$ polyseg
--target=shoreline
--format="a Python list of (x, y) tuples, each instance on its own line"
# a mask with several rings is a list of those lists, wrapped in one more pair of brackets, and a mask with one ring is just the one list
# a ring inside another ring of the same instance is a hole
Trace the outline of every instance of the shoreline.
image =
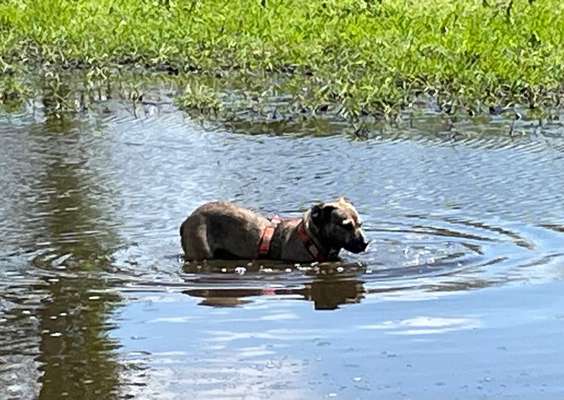
[(461, 1), (437, 0), (421, 5), (416, 2), (385, 0), (380, 3), (360, 0), (343, 2), (316, 0), (305, 5), (296, 1), (254, 1), (212, 2), (134, 1), (86, 0), (75, 4), (59, 0), (42, 0), (26, 3), (9, 0), (0, 5), (0, 66), (0, 103), (8, 103), (26, 95), (25, 74), (36, 74), (57, 78), (63, 70), (83, 69), (92, 82), (110, 80), (123, 70), (157, 71), (175, 75), (186, 85), (176, 101), (181, 108), (211, 115), (232, 107), (233, 92), (245, 101), (258, 98), (265, 103), (273, 96), (286, 96), (296, 117), (316, 116), (331, 112), (348, 121), (357, 122), (367, 116), (379, 119), (395, 118), (402, 109), (410, 108), (420, 95), (435, 97), (439, 109), (447, 114), (477, 114), (510, 108), (517, 104), (541, 114), (554, 108), (560, 109), (564, 92), (564, 35), (557, 22), (564, 22), (564, 4), (556, 0), (533, 1), (521, 0), (502, 2), (465, 0)]

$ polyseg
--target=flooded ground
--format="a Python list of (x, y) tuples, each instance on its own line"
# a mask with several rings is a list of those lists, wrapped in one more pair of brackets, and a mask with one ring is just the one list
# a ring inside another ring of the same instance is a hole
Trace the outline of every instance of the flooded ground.
[[(246, 135), (242, 127), (237, 130), (191, 120), (172, 105), (167, 84), (155, 84), (143, 104), (102, 96), (80, 113), (56, 115), (50, 97), (40, 96), (20, 111), (0, 115), (0, 399), (324, 399), (478, 399), (561, 399), (564, 395), (564, 281), (564, 129), (561, 122), (542, 123), (499, 116), (454, 123), (430, 110), (396, 125), (373, 130), (367, 140), (355, 140), (344, 125), (330, 124), (317, 136), (290, 126), (277, 126), (276, 135)], [(214, 264), (206, 267), (183, 266), (177, 227), (197, 205), (212, 199), (229, 199), (269, 214), (298, 215), (317, 200), (330, 200), (342, 194), (351, 199), (361, 214), (372, 246), (362, 255), (343, 254), (344, 264), (324, 267)]]

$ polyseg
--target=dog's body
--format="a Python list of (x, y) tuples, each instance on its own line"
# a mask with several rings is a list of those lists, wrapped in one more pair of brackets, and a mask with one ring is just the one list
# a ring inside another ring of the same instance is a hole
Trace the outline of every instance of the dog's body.
[(180, 229), (181, 240), (186, 259), (191, 260), (220, 259), (249, 259), (264, 258), (300, 262), (322, 261), (337, 258), (339, 251), (343, 248), (356, 253), (364, 251), (367, 245), (361, 227), (361, 223), (358, 214), (351, 203), (342, 198), (332, 203), (320, 203), (305, 212), (302, 218), (283, 220), (277, 223), (249, 210), (228, 202), (213, 202), (204, 204), (195, 210), (183, 223)]

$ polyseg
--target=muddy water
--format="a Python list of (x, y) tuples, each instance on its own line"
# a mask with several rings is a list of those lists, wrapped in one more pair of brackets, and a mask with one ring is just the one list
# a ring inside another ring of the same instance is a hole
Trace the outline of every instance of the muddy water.
[[(21, 110), (0, 116), (0, 399), (182, 399), (187, 398), (278, 399), (469, 398), (556, 399), (564, 396), (564, 281), (564, 127), (558, 122), (516, 121), (501, 116), (453, 124), (428, 110), (396, 126), (373, 130), (370, 139), (359, 141), (345, 134), (346, 128), (333, 123), (329, 137), (316, 137), (289, 126), (273, 135), (247, 135), (193, 121), (171, 105), (167, 87), (153, 88), (144, 104), (102, 97), (78, 114), (54, 114), (48, 98), (40, 96)], [(196, 206), (211, 199), (230, 199), (266, 213), (298, 215), (314, 202), (345, 194), (358, 206), (372, 244), (365, 255), (344, 254), (343, 264), (318, 267), (219, 264), (182, 266), (178, 233), (179, 222)]]

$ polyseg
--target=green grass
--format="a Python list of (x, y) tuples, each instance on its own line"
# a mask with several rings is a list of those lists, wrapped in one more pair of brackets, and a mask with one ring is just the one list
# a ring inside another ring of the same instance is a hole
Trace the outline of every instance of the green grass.
[[(218, 75), (225, 84), (202, 89), (192, 85), (178, 104), (215, 111), (221, 106), (218, 102), (235, 83), (228, 78), (233, 74), (240, 80), (253, 81), (256, 76), (271, 76), (258, 91), (266, 91), (276, 84), (279, 92), (287, 93), (309, 113), (318, 113), (331, 108), (346, 118), (354, 120), (363, 115), (388, 115), (408, 106), (421, 94), (431, 94), (444, 110), (482, 111), (489, 106), (519, 103), (534, 108), (559, 106), (564, 84), (564, 3), (560, 0), (423, 0), (229, 0), (219, 1), (177, 0), (0, 0), (0, 71), (9, 76), (25, 67), (32, 67), (34, 71), (57, 71), (63, 68), (86, 68), (96, 77), (108, 77), (123, 65), (183, 74)], [(213, 88), (221, 94), (209, 93)], [(0, 101), (9, 96), (0, 94)]]

